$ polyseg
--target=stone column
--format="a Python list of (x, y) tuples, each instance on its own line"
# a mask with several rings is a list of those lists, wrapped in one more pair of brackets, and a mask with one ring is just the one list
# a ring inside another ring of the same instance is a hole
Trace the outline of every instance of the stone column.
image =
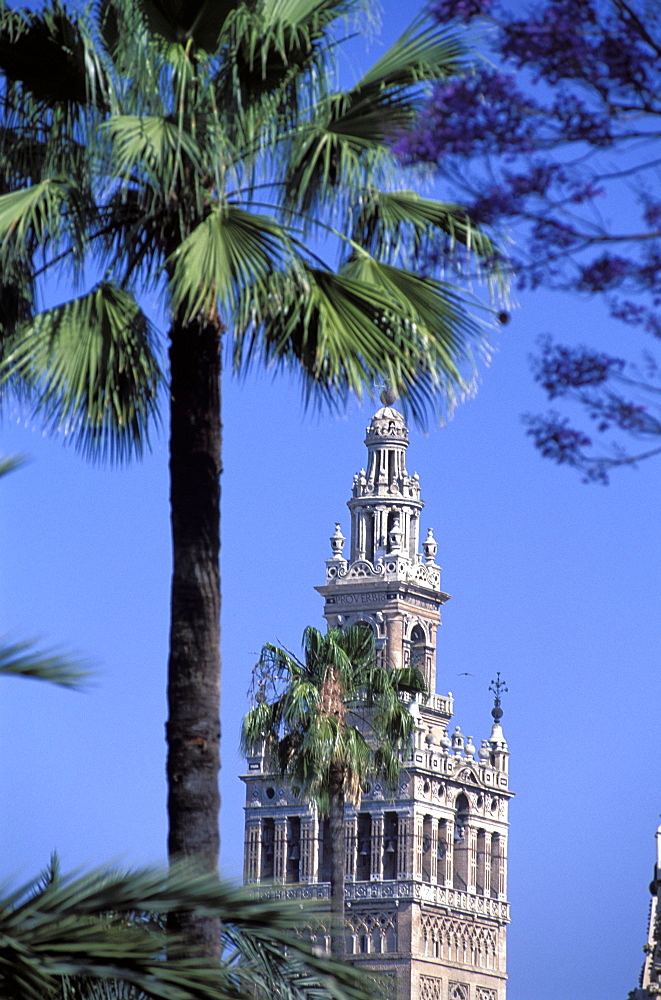
[(300, 851), (301, 856), (300, 865), (300, 882), (318, 882), (319, 859), (317, 847), (318, 841), (318, 819), (317, 814), (301, 818)]
[(400, 616), (392, 617), (389, 616), (387, 620), (387, 666), (397, 669), (403, 668), (403, 622)]
[(278, 817), (275, 819), (274, 854), (274, 882), (286, 882), (287, 847), (287, 817)]
[(438, 880), (438, 849), (439, 827), (439, 820), (436, 818), (432, 818), (431, 828), (430, 865), (430, 881), (435, 884)]
[(261, 829), (261, 822), (258, 820), (249, 822), (246, 827), (246, 844), (244, 864), (244, 881), (249, 884), (259, 882), (261, 875), (261, 848), (262, 844)]
[(449, 819), (446, 824), (446, 843), (445, 866), (445, 885), (451, 887), (455, 884), (453, 879), (454, 867), (454, 824), (453, 820)]
[(345, 868), (345, 879), (348, 881), (355, 881), (356, 875), (357, 849), (357, 832), (358, 820), (356, 815), (345, 820), (345, 857), (346, 861)]
[(470, 825), (466, 830), (468, 855), (467, 860), (467, 890), (470, 892), (476, 892), (477, 874), (477, 830)]
[(371, 829), (371, 868), (370, 881), (381, 881), (383, 878), (383, 814), (375, 814), (372, 816)]
[(492, 835), (490, 831), (485, 831), (484, 838), (484, 896), (490, 896), (491, 892), (491, 862), (492, 840)]
[(499, 874), (498, 891), (499, 899), (505, 900), (507, 893), (507, 842), (506, 837), (501, 835), (500, 838), (500, 857)]
[(423, 862), (424, 819), (422, 816), (415, 815), (414, 819), (415, 847), (413, 877), (420, 879), (422, 878)]

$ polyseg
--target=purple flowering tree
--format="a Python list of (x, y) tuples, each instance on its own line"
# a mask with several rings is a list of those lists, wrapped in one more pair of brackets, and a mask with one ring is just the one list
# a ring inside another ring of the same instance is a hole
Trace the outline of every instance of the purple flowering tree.
[[(519, 3), (513, 12), (500, 0), (435, 0), (431, 11), (440, 22), (463, 21), (469, 31), (475, 30), (488, 57), (468, 75), (448, 79), (436, 87), (414, 130), (394, 141), (404, 163), (433, 165), (453, 185), (476, 221), (497, 231), (506, 227), (515, 239), (510, 261), (520, 288), (548, 287), (604, 296), (613, 316), (651, 335), (650, 352), (661, 331), (661, 5), (647, 0), (543, 0), (523, 12)], [(587, 480), (607, 481), (609, 469), (661, 452), (653, 443), (661, 440), (661, 376), (651, 352), (637, 365), (587, 349), (569, 349), (546, 342), (535, 364), (535, 376), (552, 400), (574, 400), (589, 418), (589, 433), (576, 429), (558, 412), (528, 419), (530, 434), (543, 455), (579, 469)]]

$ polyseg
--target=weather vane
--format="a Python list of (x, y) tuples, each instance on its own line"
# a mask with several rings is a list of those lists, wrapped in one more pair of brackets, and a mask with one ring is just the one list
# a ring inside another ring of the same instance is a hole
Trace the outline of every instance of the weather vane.
[(493, 692), (495, 696), (494, 703), (494, 707), (500, 708), (501, 704), (501, 694), (509, 691), (504, 681), (501, 680), (500, 674), (499, 670), (496, 674), (496, 679), (491, 681), (489, 688), (489, 691)]

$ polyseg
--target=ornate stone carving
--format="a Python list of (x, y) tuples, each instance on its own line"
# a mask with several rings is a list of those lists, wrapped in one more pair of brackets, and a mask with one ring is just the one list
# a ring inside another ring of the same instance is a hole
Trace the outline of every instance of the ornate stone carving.
[(443, 981), (440, 977), (420, 975), (420, 1000), (443, 1000), (442, 993), (442, 985)]
[(423, 912), (421, 919), (424, 952), (425, 956), (431, 957), (480, 969), (496, 970), (497, 966), (497, 934), (494, 928), (479, 924), (468, 923), (454, 918)]
[(396, 910), (392, 911), (382, 910), (360, 912), (353, 909), (347, 916), (347, 923), (353, 942), (353, 954), (381, 954), (398, 952), (397, 920), (398, 915)]
[(453, 982), (451, 981), (448, 985), (448, 1000), (470, 1000), (470, 988), (468, 984), (464, 983)]

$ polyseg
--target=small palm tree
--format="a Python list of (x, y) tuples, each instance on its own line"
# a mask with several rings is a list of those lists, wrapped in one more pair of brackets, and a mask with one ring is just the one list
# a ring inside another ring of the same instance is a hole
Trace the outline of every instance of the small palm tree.
[[(145, 296), (160, 298), (169, 360), (165, 397), (169, 406), (171, 519), (173, 556), (168, 692), (168, 844), (170, 856), (194, 856), (211, 871), (217, 868), (219, 844), (220, 571), (221, 343), (229, 342), (236, 370), (257, 361), (302, 372), (304, 387), (335, 404), (385, 378), (421, 419), (430, 404), (443, 410), (467, 385), (484, 332), (452, 285), (416, 271), (415, 254), (443, 257), (458, 246), (469, 259), (494, 258), (493, 247), (456, 205), (440, 203), (402, 189), (387, 139), (411, 123), (425, 84), (456, 72), (463, 61), (463, 46), (451, 33), (418, 22), (349, 89), (340, 89), (334, 69), (345, 19), (364, 6), (359, 0), (99, 0), (82, 11), (48, 0), (40, 11), (10, 8), (0, 0), (0, 353), (3, 379), (34, 401), (49, 426), (64, 431), (88, 454), (123, 459), (143, 450), (164, 383), (157, 332), (144, 310)], [(190, 934), (217, 951), (218, 926), (200, 921)], [(38, 309), (43, 284), (63, 290), (60, 303)]]
[(333, 953), (340, 958), (344, 952), (344, 884), (345, 858), (344, 815), (345, 803), (358, 806), (365, 781), (381, 776), (390, 787), (395, 787), (400, 773), (400, 752), (410, 741), (415, 723), (400, 693), (426, 694), (426, 681), (417, 668), (394, 669), (376, 666), (374, 636), (366, 625), (332, 629), (324, 635), (314, 627), (306, 628), (303, 637), (304, 660), (270, 643), (263, 648), (258, 669), (272, 678), (278, 693), (270, 702), (262, 693), (243, 721), (241, 745), (245, 754), (262, 742), (269, 763), (288, 779), (330, 820), (330, 881)]

